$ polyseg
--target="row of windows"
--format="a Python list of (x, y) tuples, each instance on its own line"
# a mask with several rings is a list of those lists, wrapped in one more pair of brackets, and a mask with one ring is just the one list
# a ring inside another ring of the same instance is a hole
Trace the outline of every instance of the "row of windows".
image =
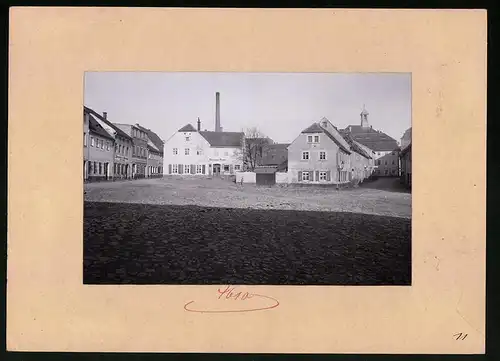
[[(313, 179), (313, 172), (311, 171), (303, 171), (302, 174), (302, 181), (312, 181)], [(329, 172), (325, 171), (321, 171), (318, 173), (319, 179), (319, 181), (327, 181), (327, 180), (329, 177)]]
[[(184, 151), (184, 155), (190, 155), (190, 148), (185, 148)], [(173, 155), (178, 155), (179, 153), (179, 152), (178, 148), (173, 148)], [(202, 150), (197, 150), (196, 153), (196, 155), (201, 155), (203, 154)], [(224, 152), (226, 153), (224, 155), (228, 156), (228, 152)], [(216, 152), (217, 154), (215, 155), (218, 155), (218, 153)]]
[(119, 175), (127, 175), (128, 169), (128, 165), (124, 164), (115, 163), (114, 166), (114, 174)]
[[(90, 136), (90, 146), (105, 150), (109, 151), (112, 145), (112, 141), (106, 141)], [(119, 154), (125, 155), (129, 156), (129, 146), (125, 146), (120, 144), (115, 144), (115, 151)], [(137, 155), (145, 157), (147, 156), (147, 151), (144, 147), (134, 146), (133, 149), (133, 155)], [(84, 146), (87, 147), (87, 133), (84, 132)]]
[[(206, 166), (204, 165), (184, 165), (172, 164), (171, 167), (171, 173), (174, 174), (205, 174)], [(223, 165), (221, 169), (225, 172), (229, 172), (230, 170), (230, 165)], [(234, 165), (234, 170), (237, 171), (241, 170), (241, 166), (239, 165)]]
[[(88, 175), (105, 175), (107, 174), (106, 170), (109, 163), (94, 162), (88, 161), (87, 163), (87, 167)], [(84, 162), (84, 167), (85, 165), (85, 160)]]
[[(99, 139), (91, 136), (90, 139), (90, 143), (91, 147), (95, 147), (99, 149), (103, 149), (104, 150), (109, 151), (110, 149), (111, 142), (107, 141), (102, 140), (104, 139)], [(86, 148), (87, 144), (87, 133), (84, 133), (84, 145)]]
[(191, 170), (192, 169), (191, 165), (183, 165), (173, 164), (172, 167), (172, 174), (203, 174), (205, 170), (205, 166), (201, 165), (197, 165), (194, 168), (195, 173), (192, 173)]
[(143, 157), (147, 157), (147, 149), (139, 146), (134, 146), (133, 151), (133, 155), (136, 156)]
[[(385, 169), (384, 174), (387, 175), (397, 175), (398, 171), (395, 169), (393, 169), (390, 173), (388, 169)], [(380, 170), (378, 168), (376, 171), (375, 169), (375, 174), (381, 174)]]
[(307, 137), (307, 142), (310, 143), (317, 143), (321, 142), (319, 140), (319, 135), (313, 135), (315, 136), (309, 135)]
[[(302, 160), (309, 160), (310, 158), (310, 152), (308, 151), (303, 151), (302, 154)], [(326, 152), (324, 151), (320, 151), (319, 154), (319, 160), (326, 160)]]
[(147, 134), (144, 132), (138, 129), (134, 128), (132, 128), (132, 135), (133, 137), (147, 139)]
[[(381, 160), (377, 160), (376, 163), (376, 165), (381, 165)], [(395, 165), (396, 164), (394, 159), (393, 161), (392, 159), (392, 165)], [(388, 163), (387, 160), (385, 160), (385, 165), (389, 164)]]
[[(316, 173), (316, 177), (314, 177), (314, 171), (303, 171), (299, 173), (299, 181), (330, 181), (331, 179), (331, 175), (332, 175), (331, 171), (320, 171)], [(347, 171), (340, 171), (338, 177), (340, 182), (344, 182), (349, 180), (349, 172)]]

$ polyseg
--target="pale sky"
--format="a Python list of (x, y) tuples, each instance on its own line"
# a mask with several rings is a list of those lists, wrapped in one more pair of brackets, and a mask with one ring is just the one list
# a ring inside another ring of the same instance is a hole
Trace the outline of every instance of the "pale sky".
[(220, 111), (221, 125), (224, 131), (240, 131), (249, 127), (256, 127), (276, 142), (291, 143), (300, 132), (314, 122), (326, 117), (339, 128), (360, 124), (360, 114), (364, 103), (369, 114), (368, 119), (373, 128), (381, 130), (399, 141), (405, 130), (411, 127), (411, 73), (215, 73), (199, 72), (179, 73), (157, 72), (89, 72), (85, 74), (84, 104), (100, 113), (107, 112), (109, 120), (116, 123), (139, 124), (154, 131), (164, 140), (189, 122), (195, 127), (200, 116), (202, 130), (213, 131), (215, 122), (215, 93), (220, 91)]

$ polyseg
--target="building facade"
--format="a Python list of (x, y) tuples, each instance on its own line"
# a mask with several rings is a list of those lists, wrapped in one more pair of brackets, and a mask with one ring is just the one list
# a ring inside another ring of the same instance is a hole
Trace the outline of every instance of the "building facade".
[(146, 164), (146, 170), (145, 174), (146, 178), (157, 177), (163, 177), (163, 166), (164, 144), (163, 140), (154, 132), (150, 129), (143, 127), (138, 124), (135, 125), (142, 131), (146, 133), (147, 137), (147, 144), (148, 156)]
[(242, 169), (243, 165), (243, 155), (244, 133), (240, 132), (206, 131), (201, 131), (201, 125), (198, 121), (198, 128), (194, 128), (190, 123), (182, 127), (165, 142), (164, 160), (167, 174), (202, 175), (230, 175)]
[(368, 149), (368, 154), (374, 159), (374, 174), (380, 176), (399, 176), (399, 153), (400, 149), (397, 141), (380, 130), (376, 130), (369, 124), (368, 119), (369, 114), (364, 107), (360, 115), (361, 117), (361, 125), (350, 125), (344, 129), (352, 138), (354, 140)]
[(350, 134), (342, 130), (339, 131), (339, 132), (350, 146), (351, 153), (350, 158), (350, 167), (351, 167), (349, 176), (350, 180), (355, 180), (360, 183), (370, 176), (373, 171), (374, 167), (374, 161), (370, 151), (354, 140), (350, 135)]
[(401, 160), (401, 179), (402, 183), (406, 185), (410, 189), (412, 185), (412, 146), (411, 141), (401, 152), (400, 156)]
[(92, 116), (88, 115), (87, 117), (89, 129), (89, 140), (87, 143), (87, 147), (84, 147), (87, 153), (86, 161), (87, 175), (86, 181), (98, 181), (113, 180), (113, 169), (114, 161), (113, 157), (114, 139)]
[(113, 124), (120, 129), (125, 133), (132, 139), (131, 156), (131, 178), (135, 179), (142, 178), (146, 178), (146, 171), (148, 155), (148, 137), (146, 132), (137, 124), (133, 125), (129, 124), (117, 123)]
[(112, 172), (112, 180), (129, 179), (132, 177), (131, 164), (132, 142), (132, 138), (108, 120), (106, 111), (102, 115), (90, 108), (84, 106), (84, 119), (91, 118), (101, 126), (114, 139), (113, 150), (113, 164), (111, 172)]
[(288, 147), (288, 168), (289, 180), (291, 183), (328, 184), (341, 184), (349, 182), (349, 177), (351, 166), (351, 151), (349, 145), (334, 126), (325, 117), (318, 123), (314, 123), (309, 127), (303, 130), (300, 134)]

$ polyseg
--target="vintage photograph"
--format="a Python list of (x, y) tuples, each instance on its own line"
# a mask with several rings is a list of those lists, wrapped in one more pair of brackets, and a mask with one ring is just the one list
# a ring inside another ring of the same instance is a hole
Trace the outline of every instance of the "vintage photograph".
[(411, 285), (411, 222), (412, 200), (411, 73), (337, 73), (87, 72), (84, 76), (83, 123), (83, 280), (84, 284), (263, 285)]

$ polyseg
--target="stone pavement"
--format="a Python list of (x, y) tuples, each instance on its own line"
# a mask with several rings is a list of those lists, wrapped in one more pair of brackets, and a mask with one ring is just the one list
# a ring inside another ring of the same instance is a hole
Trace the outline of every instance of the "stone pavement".
[(406, 192), (396, 192), (392, 189), (376, 189), (367, 184), (355, 189), (349, 189), (337, 190), (333, 188), (315, 187), (262, 187), (247, 184), (241, 185), (219, 179), (184, 177), (166, 177), (159, 179), (149, 179), (85, 184), (85, 201), (95, 201), (167, 205), (192, 205), (235, 208), (270, 209), (351, 212), (407, 218), (411, 218), (411, 194)]

